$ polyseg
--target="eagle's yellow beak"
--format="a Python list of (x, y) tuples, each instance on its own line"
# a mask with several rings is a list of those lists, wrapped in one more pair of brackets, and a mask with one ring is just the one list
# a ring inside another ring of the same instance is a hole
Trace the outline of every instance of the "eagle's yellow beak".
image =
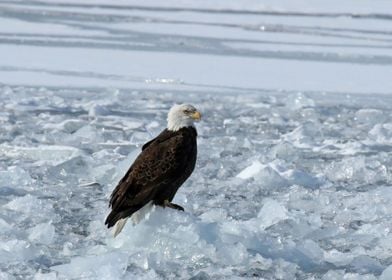
[(198, 111), (196, 111), (196, 112), (191, 115), (191, 116), (194, 120), (199, 121), (201, 120), (201, 113)]

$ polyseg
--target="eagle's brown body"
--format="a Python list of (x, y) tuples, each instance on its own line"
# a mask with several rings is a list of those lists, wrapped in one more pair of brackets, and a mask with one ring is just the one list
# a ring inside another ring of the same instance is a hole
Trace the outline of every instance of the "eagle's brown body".
[[(130, 216), (151, 201), (155, 204), (164, 206), (167, 201), (171, 202), (178, 189), (192, 173), (195, 166), (197, 154), (197, 142), (196, 144), (197, 133), (195, 128), (191, 126), (182, 128), (177, 131), (164, 130), (155, 138), (144, 145), (140, 154), (136, 159), (128, 171), (118, 184), (111, 195), (109, 204), (112, 209), (105, 222), (109, 228), (116, 224), (119, 220)], [(180, 206), (173, 204), (178, 208), (183, 209)]]

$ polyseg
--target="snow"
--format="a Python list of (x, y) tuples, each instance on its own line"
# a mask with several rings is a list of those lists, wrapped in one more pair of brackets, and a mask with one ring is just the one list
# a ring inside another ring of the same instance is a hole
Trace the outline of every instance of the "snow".
[[(110, 1), (106, 0), (38, 1), (10, 1), (0, 3), (0, 216), (0, 279), (349, 279), (384, 280), (392, 278), (392, 174), (392, 120), (390, 35), (392, 3), (385, 1), (298, 1), (162, 1), (150, 0), (140, 3), (132, 0)], [(184, 212), (152, 206), (128, 223), (116, 238), (104, 225), (110, 193), (139, 153), (142, 145), (166, 127), (167, 112), (173, 104), (185, 102), (195, 105), (202, 113), (203, 119), (198, 125), (198, 161), (194, 172), (173, 200), (185, 208)]]

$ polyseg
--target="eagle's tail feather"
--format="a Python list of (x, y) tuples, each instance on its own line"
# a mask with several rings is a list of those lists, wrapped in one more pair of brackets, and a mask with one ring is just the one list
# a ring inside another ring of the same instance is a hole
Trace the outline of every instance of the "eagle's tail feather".
[(115, 225), (114, 236), (115, 237), (121, 232), (126, 223), (128, 219), (128, 217), (124, 218), (119, 219)]
[(105, 225), (109, 228), (113, 226), (121, 219), (127, 218), (140, 208), (132, 208), (124, 211), (118, 212), (117, 212), (113, 210), (110, 213), (107, 217), (105, 221)]
[(113, 210), (111, 212), (107, 217), (105, 221), (105, 226), (106, 224), (108, 228), (115, 226), (114, 235), (115, 238), (121, 231), (125, 225), (127, 221), (127, 220), (130, 216), (134, 225), (137, 224), (146, 217), (147, 214), (149, 213), (153, 206), (153, 202), (151, 201), (142, 207), (136, 207), (125, 210), (126, 211), (117, 212)]
[(111, 211), (107, 217), (105, 221), (105, 226), (106, 224), (108, 228), (112, 227), (116, 223), (119, 218), (120, 220), (119, 214), (118, 212), (112, 211)]
[(150, 211), (153, 207), (153, 202), (151, 201), (145, 205), (131, 216), (131, 218), (133, 225), (135, 225), (139, 223), (148, 215)]

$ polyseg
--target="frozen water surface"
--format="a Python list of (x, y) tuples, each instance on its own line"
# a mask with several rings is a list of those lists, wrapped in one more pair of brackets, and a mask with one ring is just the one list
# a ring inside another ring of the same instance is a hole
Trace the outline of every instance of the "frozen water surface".
[[(47, 89), (43, 91), (33, 87), (3, 86), (1, 92), (4, 118), (2, 129), (0, 188), (2, 208), (1, 220), (2, 244), (0, 248), (1, 269), (6, 275), (39, 279), (76, 279), (127, 279), (131, 277), (164, 279), (197, 277), (201, 279), (218, 278), (313, 279), (331, 279), (353, 275), (351, 279), (369, 279), (390, 273), (392, 196), (391, 146), (383, 132), (373, 127), (389, 127), (392, 110), (389, 96), (352, 96), (308, 94), (266, 92), (248, 93), (244, 99), (222, 92), (219, 96), (196, 92), (169, 93), (144, 90), (85, 90), (79, 99), (74, 97), (81, 89)], [(172, 103), (185, 101), (196, 104), (204, 114), (204, 120), (199, 126), (199, 157), (196, 171), (176, 195), (176, 201), (186, 207), (186, 213), (156, 207), (138, 226), (128, 225), (115, 240), (103, 226), (109, 194), (121, 176), (140, 150), (140, 146), (165, 125), (166, 113)], [(106, 115), (91, 116), (87, 107), (103, 99), (108, 100), (104, 106)], [(37, 110), (37, 100), (50, 96)], [(67, 104), (65, 111), (55, 103)]]
[[(391, 32), (392, 4), (388, 1), (310, 1), (241, 1), (144, 1), (71, 1), (44, 0), (40, 1), (0, 1), (0, 279), (371, 279), (389, 280), (392, 276), (392, 79)], [(154, 207), (138, 225), (128, 223), (116, 240), (103, 225), (110, 193), (139, 152), (142, 144), (165, 128), (167, 111), (173, 103), (190, 102), (203, 112), (203, 120), (198, 126), (199, 155), (196, 170), (177, 194), (174, 201), (186, 207), (184, 212)]]

